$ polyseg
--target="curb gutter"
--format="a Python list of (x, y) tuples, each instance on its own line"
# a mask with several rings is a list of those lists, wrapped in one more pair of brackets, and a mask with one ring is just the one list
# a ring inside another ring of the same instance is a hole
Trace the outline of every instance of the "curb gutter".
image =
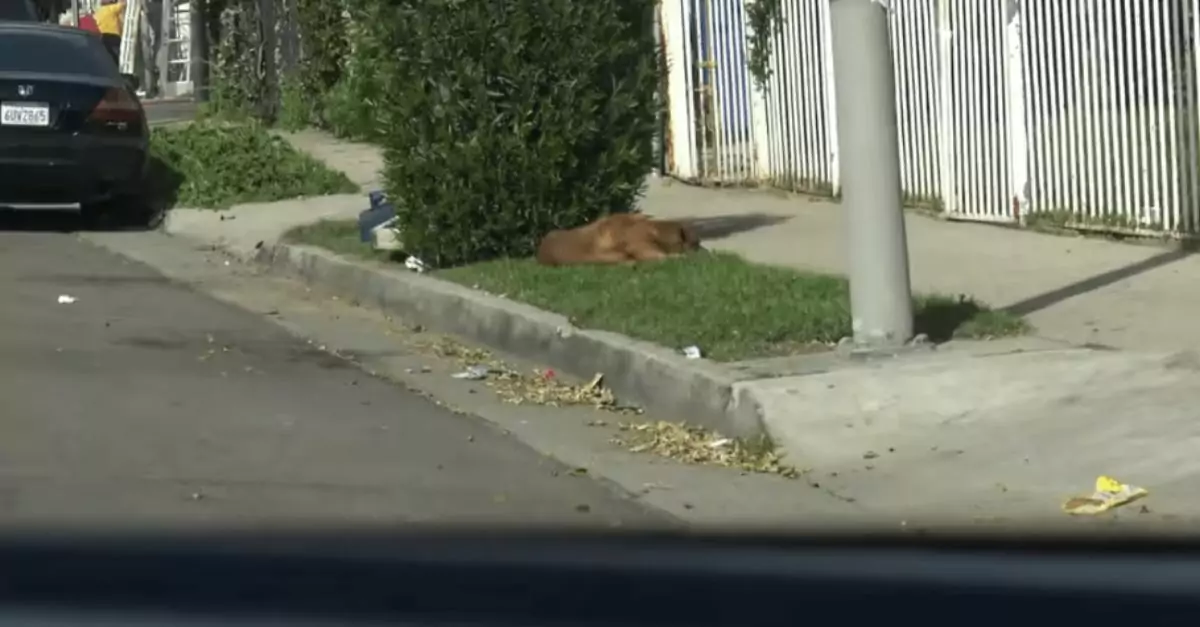
[(693, 360), (656, 345), (610, 332), (572, 328), (566, 317), (438, 279), (377, 264), (350, 260), (319, 248), (281, 243), (258, 250), (254, 260), (267, 266), (272, 273), (293, 277), (321, 290), (377, 308), (400, 319), (443, 333), (456, 335), (522, 359), (537, 362), (584, 380), (602, 372), (606, 386), (625, 403), (635, 404), (651, 412), (694, 423), (733, 437), (754, 437), (766, 433), (759, 404), (747, 388), (735, 384), (748, 378), (706, 360)]

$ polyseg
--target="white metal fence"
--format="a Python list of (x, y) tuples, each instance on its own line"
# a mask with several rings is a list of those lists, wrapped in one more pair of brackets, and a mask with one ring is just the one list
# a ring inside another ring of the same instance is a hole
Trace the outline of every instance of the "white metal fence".
[[(1050, 221), (1057, 225), (1147, 233), (1200, 235), (1200, 113), (1197, 90), (1200, 78), (1195, 36), (1200, 30), (1200, 0), (891, 0), (903, 182), (909, 199), (962, 219), (999, 222)], [(783, 32), (773, 38), (772, 75), (764, 90), (757, 87), (747, 71), (746, 0), (663, 0), (661, 16), (669, 66), (668, 170), (679, 178), (713, 184), (770, 184), (800, 191), (838, 193), (838, 157), (829, 45), (828, 0), (783, 0)]]

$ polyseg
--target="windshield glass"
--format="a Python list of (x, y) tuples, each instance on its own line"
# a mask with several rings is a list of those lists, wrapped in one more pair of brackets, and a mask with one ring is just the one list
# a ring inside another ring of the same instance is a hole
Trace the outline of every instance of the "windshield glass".
[[(798, 527), (859, 523), (891, 529), (998, 522), (1005, 528), (1086, 517), (1160, 522), (1189, 517), (1196, 374), (1200, 369), (1200, 258), (1187, 252), (1200, 234), (1200, 90), (1192, 3), (1093, 1), (1011, 3), (959, 0), (894, 3), (748, 0), (553, 0), (252, 3), (210, 2), (195, 23), (188, 3), (81, 2), (90, 34), (9, 24), (0, 41), (0, 203), (70, 209), (0, 229), (0, 387), (0, 512), (71, 522), (445, 523), (651, 527), (674, 523)], [(14, 80), (9, 72), (117, 75), (114, 53), (130, 82)]]
[(114, 64), (99, 42), (73, 33), (69, 36), (41, 32), (31, 33), (16, 31), (0, 31), (0, 72), (26, 72), (56, 74), (76, 74), (109, 77), (115, 73)]
[(0, 0), (0, 20), (21, 21), (38, 21), (39, 17), (33, 4), (28, 0)]

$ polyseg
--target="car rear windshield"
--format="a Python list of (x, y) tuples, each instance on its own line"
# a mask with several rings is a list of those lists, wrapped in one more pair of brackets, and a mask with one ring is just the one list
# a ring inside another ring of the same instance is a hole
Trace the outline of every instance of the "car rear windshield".
[(99, 40), (80, 33), (58, 34), (50, 32), (34, 33), (0, 29), (0, 72), (25, 72), (55, 74), (78, 74), (111, 78), (117, 73), (115, 62)]
[(39, 21), (39, 17), (32, 3), (28, 0), (0, 0), (0, 20), (21, 21)]

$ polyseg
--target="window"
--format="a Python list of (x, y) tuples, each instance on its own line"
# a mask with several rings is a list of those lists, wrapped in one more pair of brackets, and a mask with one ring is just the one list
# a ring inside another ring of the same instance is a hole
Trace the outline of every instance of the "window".
[(39, 21), (38, 13), (33, 4), (32, 0), (0, 0), (0, 20), (23, 21)]
[(14, 30), (0, 30), (0, 72), (28, 72), (58, 74), (79, 74), (111, 78), (118, 74), (116, 65), (98, 37), (76, 33), (59, 34), (51, 32), (22, 32)]

